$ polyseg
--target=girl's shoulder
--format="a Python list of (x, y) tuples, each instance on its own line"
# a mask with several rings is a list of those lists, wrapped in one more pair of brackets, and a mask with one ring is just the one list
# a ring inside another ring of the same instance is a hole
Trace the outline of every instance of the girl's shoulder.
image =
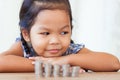
[[(32, 47), (30, 47), (30, 53), (26, 53), (26, 50), (24, 49), (26, 49), (24, 45), (22, 43), (21, 45), (23, 54), (25, 58), (32, 57), (36, 55), (36, 54)], [(21, 37), (17, 37), (15, 41), (17, 41), (15, 42), (21, 41)]]
[(67, 50), (63, 55), (63, 56), (71, 54), (77, 54), (77, 52), (81, 50), (81, 49), (85, 47), (86, 46), (82, 43), (80, 44), (71, 43)]

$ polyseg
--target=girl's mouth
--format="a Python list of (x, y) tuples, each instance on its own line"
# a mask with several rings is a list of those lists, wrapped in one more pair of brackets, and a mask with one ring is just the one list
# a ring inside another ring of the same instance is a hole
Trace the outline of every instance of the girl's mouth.
[(55, 54), (59, 52), (61, 50), (59, 49), (51, 49), (47, 51), (50, 53)]

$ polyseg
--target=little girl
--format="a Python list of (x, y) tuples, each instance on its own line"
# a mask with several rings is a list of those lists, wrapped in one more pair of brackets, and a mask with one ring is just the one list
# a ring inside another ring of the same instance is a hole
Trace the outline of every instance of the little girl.
[(12, 45), (10, 49), (4, 52), (0, 55), (0, 72), (25, 72), (34, 71), (34, 64), (31, 63), (35, 61), (33, 60), (39, 59), (47, 62), (48, 61), (52, 64), (58, 64), (60, 65), (65, 64), (69, 64), (73, 66), (79, 66), (84, 69), (86, 70), (99, 71), (116, 71), (120, 69), (120, 64), (118, 59), (114, 56), (110, 54), (102, 52), (95, 52), (88, 49), (82, 44), (76, 44), (71, 40), (72, 28), (73, 28), (72, 23), (72, 17), (70, 5), (69, 0), (24, 0), (21, 8), (20, 15), (20, 19), (19, 26), (20, 24), (21, 37), (17, 39), (16, 43)]

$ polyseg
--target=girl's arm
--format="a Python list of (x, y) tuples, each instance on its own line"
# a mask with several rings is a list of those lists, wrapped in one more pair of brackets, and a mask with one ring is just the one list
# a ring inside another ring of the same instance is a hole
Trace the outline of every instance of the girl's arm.
[(0, 72), (25, 72), (34, 71), (34, 65), (32, 65), (32, 61), (28, 59), (23, 57), (22, 47), (21, 46), (21, 42), (16, 42), (16, 43), (12, 45), (10, 49), (0, 54)]
[(85, 48), (84, 48), (77, 53), (79, 54), (73, 54), (65, 56), (59, 57), (48, 58), (42, 57), (37, 56), (39, 57), (32, 57), (29, 59), (35, 60), (39, 59), (44, 61), (48, 61), (53, 64), (58, 64), (60, 65), (65, 64), (69, 64), (75, 66), (79, 66), (84, 69), (87, 70), (91, 70), (97, 72), (103, 72), (114, 71), (118, 71), (120, 68), (120, 63), (118, 59), (114, 56), (110, 54), (102, 52), (94, 52), (89, 50)]
[(19, 42), (15, 42), (9, 49), (4, 52), (0, 53), (0, 55), (12, 55), (23, 56), (23, 50), (21, 44), (22, 44), (21, 41), (17, 41)]
[(26, 58), (14, 55), (5, 55), (7, 56), (2, 55), (1, 57), (0, 55), (0, 72), (29, 72), (34, 71), (34, 64), (33, 66), (32, 61)]
[(120, 63), (118, 59), (114, 56), (113, 55), (102, 52), (94, 52), (89, 50), (85, 48), (82, 49), (82, 50), (77, 53), (79, 54), (74, 54), (67, 56), (68, 60), (71, 65), (78, 65), (82, 67), (83, 68), (89, 70), (87, 69), (94, 71), (116, 71), (120, 69)]

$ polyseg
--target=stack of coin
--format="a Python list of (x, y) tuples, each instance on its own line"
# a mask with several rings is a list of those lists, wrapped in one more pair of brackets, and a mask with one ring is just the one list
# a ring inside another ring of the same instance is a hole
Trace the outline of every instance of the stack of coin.
[(59, 77), (60, 75), (60, 65), (56, 64), (54, 65), (53, 66), (53, 76), (55, 77)]
[(80, 68), (79, 66), (73, 66), (72, 69), (71, 76), (74, 77), (78, 77), (79, 76), (79, 72)]
[(37, 76), (41, 76), (42, 77), (43, 76), (43, 72), (42, 65), (43, 64), (42, 61), (38, 60), (36, 60), (35, 63), (35, 75)]
[(52, 74), (52, 64), (48, 63), (44, 63), (44, 65), (45, 77), (50, 77)]
[(70, 65), (69, 64), (66, 64), (62, 65), (62, 72), (63, 70), (62, 76), (65, 77), (69, 77), (70, 75)]

